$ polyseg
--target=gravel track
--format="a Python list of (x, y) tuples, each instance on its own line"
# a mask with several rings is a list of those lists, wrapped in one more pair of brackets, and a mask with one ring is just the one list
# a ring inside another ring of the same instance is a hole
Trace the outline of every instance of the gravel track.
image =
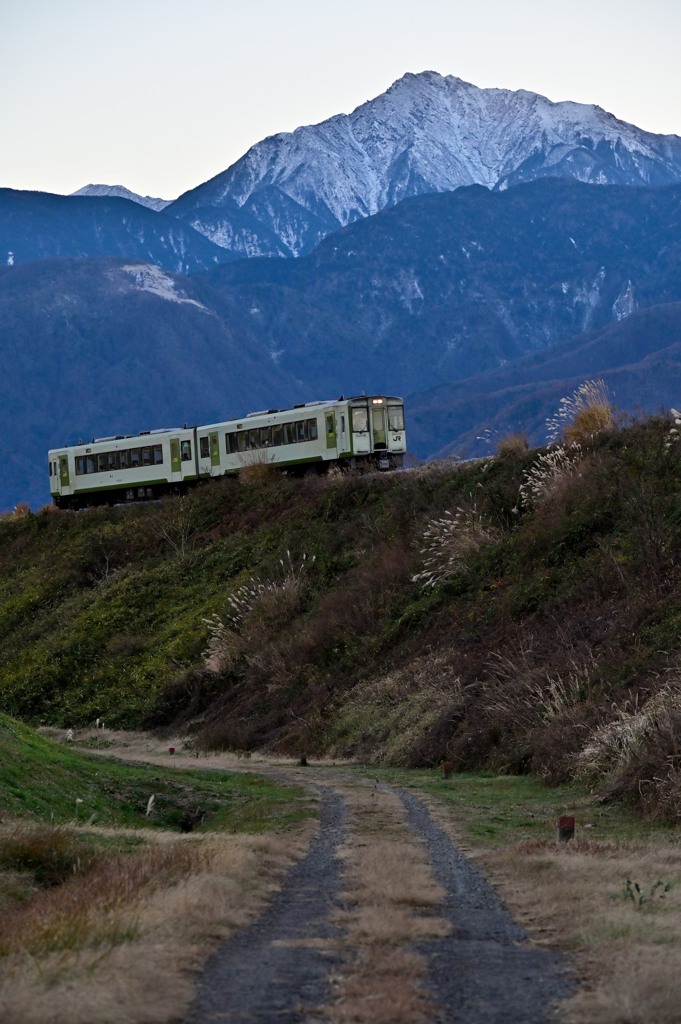
[[(196, 997), (185, 1024), (213, 1024), (220, 1021), (235, 1024), (288, 1024), (325, 1020), (323, 1006), (332, 998), (331, 977), (343, 969), (343, 930), (330, 922), (340, 903), (342, 867), (337, 855), (347, 831), (347, 805), (327, 775), (323, 784), (313, 785), (321, 795), (320, 826), (307, 854), (287, 874), (282, 887), (264, 914), (251, 926), (233, 935), (207, 962), (198, 980)], [(464, 856), (432, 818), (424, 802), (411, 793), (380, 784), (380, 789), (398, 793), (406, 809), (408, 828), (425, 842), (435, 876), (445, 892), (444, 902), (433, 911), (450, 922), (452, 932), (446, 937), (421, 941), (412, 946), (428, 963), (427, 992), (435, 1007), (431, 1024), (547, 1024), (555, 1019), (554, 1004), (573, 993), (566, 957), (547, 949), (531, 946), (526, 933), (514, 920), (485, 878)]]
[(264, 914), (248, 928), (238, 932), (215, 952), (202, 971), (187, 1024), (213, 1024), (220, 1021), (238, 1024), (294, 1024), (308, 1020), (316, 1007), (328, 1001), (330, 994), (330, 977), (333, 966), (340, 962), (340, 956), (333, 948), (333, 940), (342, 937), (342, 931), (329, 923), (340, 892), (341, 868), (336, 853), (344, 838), (346, 825), (346, 808), (341, 796), (327, 787), (315, 787), (321, 792), (320, 827), (306, 855), (288, 871), (283, 885)]
[(409, 827), (425, 841), (436, 878), (447, 894), (437, 913), (450, 922), (453, 931), (444, 938), (425, 941), (414, 945), (429, 964), (430, 995), (440, 1008), (432, 1024), (542, 1024), (556, 1019), (553, 1009), (556, 1002), (569, 996), (574, 989), (567, 973), (567, 959), (559, 953), (530, 945), (527, 934), (513, 919), (503, 903), (483, 876), (433, 820), (423, 802), (411, 793), (399, 791), (408, 814)]

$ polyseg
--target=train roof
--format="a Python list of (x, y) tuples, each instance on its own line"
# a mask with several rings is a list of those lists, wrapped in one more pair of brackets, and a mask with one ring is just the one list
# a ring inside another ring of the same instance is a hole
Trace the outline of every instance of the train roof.
[(185, 423), (182, 427), (160, 428), (140, 432), (136, 434), (112, 435), (50, 448), (48, 454), (59, 452), (66, 448), (87, 447), (94, 444), (107, 443), (125, 440), (139, 439), (170, 434), (179, 434), (183, 431), (197, 429), (208, 429), (224, 424), (238, 422), (257, 417), (292, 412), (299, 410), (334, 407), (340, 402), (370, 401), (374, 399), (401, 402), (402, 398), (396, 396), (380, 395), (363, 395), (347, 396), (341, 395), (336, 399), (320, 400), (295, 404), (289, 407), (268, 409), (249, 412), (240, 416), (236, 416), (204, 425), (191, 426)]

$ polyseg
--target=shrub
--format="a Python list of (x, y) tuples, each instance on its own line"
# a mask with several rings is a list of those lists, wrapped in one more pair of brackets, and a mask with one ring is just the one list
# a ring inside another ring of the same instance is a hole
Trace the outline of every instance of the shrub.
[(500, 458), (515, 458), (523, 454), (529, 450), (529, 442), (526, 433), (517, 432), (506, 435), (499, 439), (496, 446), (496, 455)]
[(265, 582), (254, 576), (228, 597), (229, 611), (223, 620), (217, 613), (203, 620), (208, 628), (208, 645), (203, 655), (206, 666), (211, 672), (220, 672), (229, 668), (240, 654), (245, 652), (250, 647), (252, 638), (247, 635), (247, 625), (255, 618), (261, 626), (264, 622), (271, 627), (288, 622), (299, 609), (305, 587), (303, 575), (307, 567), (315, 561), (314, 555), (309, 562), (305, 553), (298, 567), (294, 565), (289, 550), (285, 559), (280, 559), (282, 574), (281, 579)]
[(621, 707), (614, 705), (612, 718), (597, 729), (575, 759), (575, 773), (577, 777), (608, 783), (624, 795), (628, 794), (645, 803), (666, 807), (665, 817), (672, 808), (674, 817), (678, 818), (681, 814), (678, 798), (681, 779), (680, 765), (681, 735), (681, 680), (676, 679), (661, 688), (640, 705), (637, 698)]
[(499, 531), (489, 523), (477, 507), (474, 499), (466, 506), (458, 506), (454, 512), (448, 511), (438, 518), (429, 521), (423, 533), (423, 546), (420, 553), (424, 555), (422, 571), (412, 577), (412, 581), (421, 584), (423, 588), (434, 587), (442, 583), (464, 568), (469, 555), (484, 545), (496, 541), (499, 536)]
[(679, 440), (681, 436), (681, 412), (673, 408), (670, 411), (673, 423), (667, 434), (665, 443), (665, 447), (668, 451), (674, 443), (675, 445)]
[(530, 468), (523, 473), (523, 480), (519, 492), (520, 497), (519, 505), (527, 509), (535, 508), (557, 492), (564, 481), (573, 474), (583, 457), (581, 446), (575, 442), (567, 446), (557, 445), (540, 454)]
[(547, 421), (548, 432), (547, 439), (550, 443), (561, 440), (571, 443), (586, 443), (599, 433), (613, 429), (615, 422), (614, 410), (609, 398), (606, 386), (602, 379), (585, 381), (576, 388), (570, 396), (561, 399), (557, 413)]
[(0, 867), (9, 870), (29, 873), (39, 885), (48, 887), (61, 884), (73, 875), (88, 869), (95, 859), (94, 851), (82, 843), (78, 843), (64, 828), (39, 825), (32, 826), (20, 825), (10, 834), (0, 838)]

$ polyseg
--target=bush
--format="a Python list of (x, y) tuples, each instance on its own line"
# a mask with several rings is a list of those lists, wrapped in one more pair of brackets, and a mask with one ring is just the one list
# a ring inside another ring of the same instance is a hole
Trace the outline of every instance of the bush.
[(3, 869), (29, 873), (40, 886), (48, 887), (62, 884), (75, 874), (87, 871), (95, 861), (95, 853), (93, 849), (77, 841), (65, 828), (42, 825), (29, 826), (20, 824), (10, 835), (0, 838), (0, 865)]
[(616, 425), (614, 410), (609, 398), (606, 386), (602, 379), (585, 381), (569, 396), (562, 399), (557, 414), (547, 422), (549, 442), (562, 440), (569, 444), (583, 444), (591, 441), (599, 434), (613, 429)]

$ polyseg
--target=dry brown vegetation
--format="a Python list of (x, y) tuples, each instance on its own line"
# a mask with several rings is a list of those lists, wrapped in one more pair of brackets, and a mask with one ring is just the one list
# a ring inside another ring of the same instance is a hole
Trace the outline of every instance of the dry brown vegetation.
[[(199, 832), (184, 835), (156, 828), (97, 827), (91, 824), (47, 825), (36, 822), (5, 820), (0, 825), (0, 1019), (6, 1024), (160, 1024), (181, 1018), (194, 994), (194, 972), (219, 941), (254, 919), (277, 888), (287, 868), (305, 851), (315, 827), (309, 819), (293, 828), (259, 835)], [(208, 763), (181, 752), (181, 739), (170, 742), (178, 748), (177, 758), (153, 737), (130, 734), (120, 735), (97, 729), (95, 753), (114, 751), (119, 757), (171, 766), (183, 759), (185, 767), (206, 768)]]
[[(93, 1024), (160, 1024), (174, 1018), (192, 995), (192, 973), (215, 943), (256, 916), (289, 863), (307, 847), (310, 825), (293, 835), (179, 837), (146, 829), (135, 833), (145, 841), (127, 870), (116, 856), (61, 887), (65, 900), (60, 914), (55, 889), (49, 890), (41, 914), (18, 911), (2, 937), (12, 936), (0, 993), (2, 1024)], [(670, 1024), (678, 1020), (679, 988), (676, 967), (681, 931), (681, 853), (669, 832), (643, 839), (598, 838), (601, 827), (585, 828), (591, 802), (583, 793), (576, 840), (557, 845), (550, 816), (542, 839), (490, 843), (468, 829), (476, 810), (471, 799), (453, 805), (429, 800), (435, 818), (486, 872), (533, 941), (564, 949), (574, 956), (580, 991), (560, 1009), (565, 1024)], [(339, 767), (295, 768), (293, 760), (273, 762), (257, 752), (246, 760), (225, 753), (195, 757), (179, 737), (164, 741), (134, 733), (119, 736), (106, 730), (105, 739), (117, 756), (164, 765), (255, 769), (333, 786), (343, 794), (349, 809), (348, 837), (342, 851), (346, 872), (339, 919), (346, 934), (328, 942), (330, 952), (338, 943), (346, 955), (342, 969), (332, 971), (332, 1001), (316, 1014), (339, 1024), (428, 1022), (432, 1017), (423, 959), (410, 948), (412, 941), (446, 933), (447, 925), (436, 913), (441, 897), (422, 843), (407, 829), (403, 804), (391, 790)], [(36, 942), (35, 920), (54, 941), (69, 905), (80, 930), (58, 949)], [(91, 830), (82, 826), (66, 833), (80, 842)], [(445, 783), (454, 793), (466, 785), (454, 776)], [(17, 885), (17, 879), (0, 873), (0, 887)], [(511, 656), (531, 664), (532, 653), (517, 651)], [(576, 665), (575, 673), (588, 672), (589, 664)], [(178, 753), (169, 756), (166, 744), (173, 745)]]
[(403, 806), (395, 794), (366, 784), (358, 786), (340, 785), (350, 809), (349, 837), (342, 850), (346, 869), (345, 890), (341, 897), (348, 908), (337, 915), (345, 930), (345, 944), (351, 954), (335, 983), (335, 1000), (323, 1011), (329, 1020), (337, 1024), (373, 1022), (377, 1024), (416, 1024), (429, 1021), (432, 1009), (423, 980), (427, 964), (410, 946), (419, 939), (447, 934), (449, 926), (435, 911), (442, 898), (442, 891), (434, 879), (423, 844), (407, 828)]

